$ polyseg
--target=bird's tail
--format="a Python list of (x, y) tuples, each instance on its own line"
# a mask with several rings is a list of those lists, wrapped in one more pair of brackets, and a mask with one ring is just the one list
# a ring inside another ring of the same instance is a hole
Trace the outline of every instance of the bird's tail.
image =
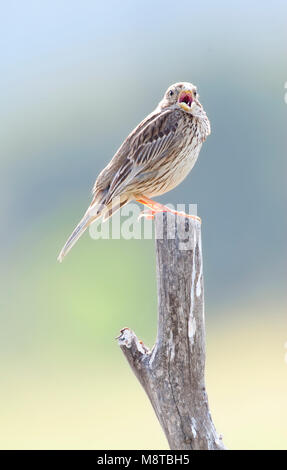
[(97, 219), (103, 215), (103, 221), (107, 220), (110, 217), (124, 205), (128, 203), (128, 198), (122, 200), (121, 201), (119, 197), (118, 201), (111, 203), (107, 205), (101, 204), (95, 202), (91, 204), (84, 216), (74, 230), (66, 242), (59, 255), (57, 259), (60, 263), (66, 255), (71, 249), (88, 227)]
[(58, 257), (57, 260), (61, 263), (63, 259), (70, 250), (92, 222), (102, 214), (98, 214), (97, 216), (93, 216), (89, 213), (89, 209), (84, 216), (74, 230), (68, 239), (60, 252)]

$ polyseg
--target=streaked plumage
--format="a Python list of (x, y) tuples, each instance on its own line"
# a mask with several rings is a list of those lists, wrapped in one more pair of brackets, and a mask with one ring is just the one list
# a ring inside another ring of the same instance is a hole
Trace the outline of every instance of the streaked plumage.
[(93, 200), (84, 216), (64, 246), (58, 258), (60, 262), (88, 226), (96, 219), (102, 216), (104, 221), (118, 209), (132, 200), (141, 200), (162, 194), (174, 188), (185, 178), (196, 162), (202, 143), (210, 133), (209, 121), (204, 110), (198, 99), (196, 87), (190, 83), (182, 82), (169, 87), (158, 107), (138, 125), (125, 140), (110, 162), (98, 176), (93, 189)]

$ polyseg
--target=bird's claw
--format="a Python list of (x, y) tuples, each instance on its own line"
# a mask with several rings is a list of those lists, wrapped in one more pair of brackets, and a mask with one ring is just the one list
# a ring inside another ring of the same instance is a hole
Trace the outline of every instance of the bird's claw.
[(193, 219), (201, 223), (202, 223), (201, 218), (192, 214), (186, 214), (185, 212), (181, 211), (179, 212), (176, 213), (176, 214), (184, 217)]
[(138, 217), (138, 221), (139, 220), (143, 217), (147, 219), (148, 220), (153, 220), (156, 213), (159, 212), (169, 212), (173, 214), (173, 215), (177, 215), (182, 216), (186, 218), (190, 218), (195, 220), (201, 223), (201, 218), (197, 216), (190, 214), (186, 214), (185, 212), (181, 211), (174, 211), (167, 208), (165, 209), (167, 210), (161, 209), (163, 210), (147, 210), (141, 211), (141, 212)]
[(139, 220), (144, 217), (145, 219), (149, 220), (153, 220), (154, 218), (155, 212), (151, 210), (144, 210), (143, 212), (142, 210), (138, 217), (138, 221)]

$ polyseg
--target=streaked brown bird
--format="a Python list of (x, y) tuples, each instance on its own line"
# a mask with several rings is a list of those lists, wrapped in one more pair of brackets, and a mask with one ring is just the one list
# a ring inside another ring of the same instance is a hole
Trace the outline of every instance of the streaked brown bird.
[(57, 259), (61, 261), (91, 223), (103, 215), (103, 221), (107, 219), (123, 206), (132, 200), (136, 200), (149, 208), (152, 214), (159, 211), (167, 211), (178, 214), (160, 203), (154, 202), (150, 198), (167, 192), (181, 183), (193, 167), (198, 157), (203, 142), (210, 133), (210, 124), (207, 116), (199, 100), (197, 89), (193, 84), (186, 82), (180, 82), (170, 86), (155, 110), (144, 119), (129, 135), (118, 150), (110, 162), (99, 175), (93, 187), (93, 199), (85, 214), (65, 244)]

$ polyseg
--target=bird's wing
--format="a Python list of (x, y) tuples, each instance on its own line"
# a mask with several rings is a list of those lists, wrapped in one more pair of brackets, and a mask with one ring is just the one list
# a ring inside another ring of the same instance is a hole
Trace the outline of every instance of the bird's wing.
[(106, 197), (106, 203), (110, 202), (113, 198), (123, 193), (127, 187), (131, 185), (142, 174), (152, 174), (155, 169), (157, 163), (169, 153), (178, 145), (182, 130), (181, 122), (179, 118), (180, 114), (174, 110), (169, 109), (154, 115), (153, 119), (147, 121), (145, 126), (140, 125), (126, 140), (113, 159), (121, 159), (121, 163), (114, 173), (109, 185)]

